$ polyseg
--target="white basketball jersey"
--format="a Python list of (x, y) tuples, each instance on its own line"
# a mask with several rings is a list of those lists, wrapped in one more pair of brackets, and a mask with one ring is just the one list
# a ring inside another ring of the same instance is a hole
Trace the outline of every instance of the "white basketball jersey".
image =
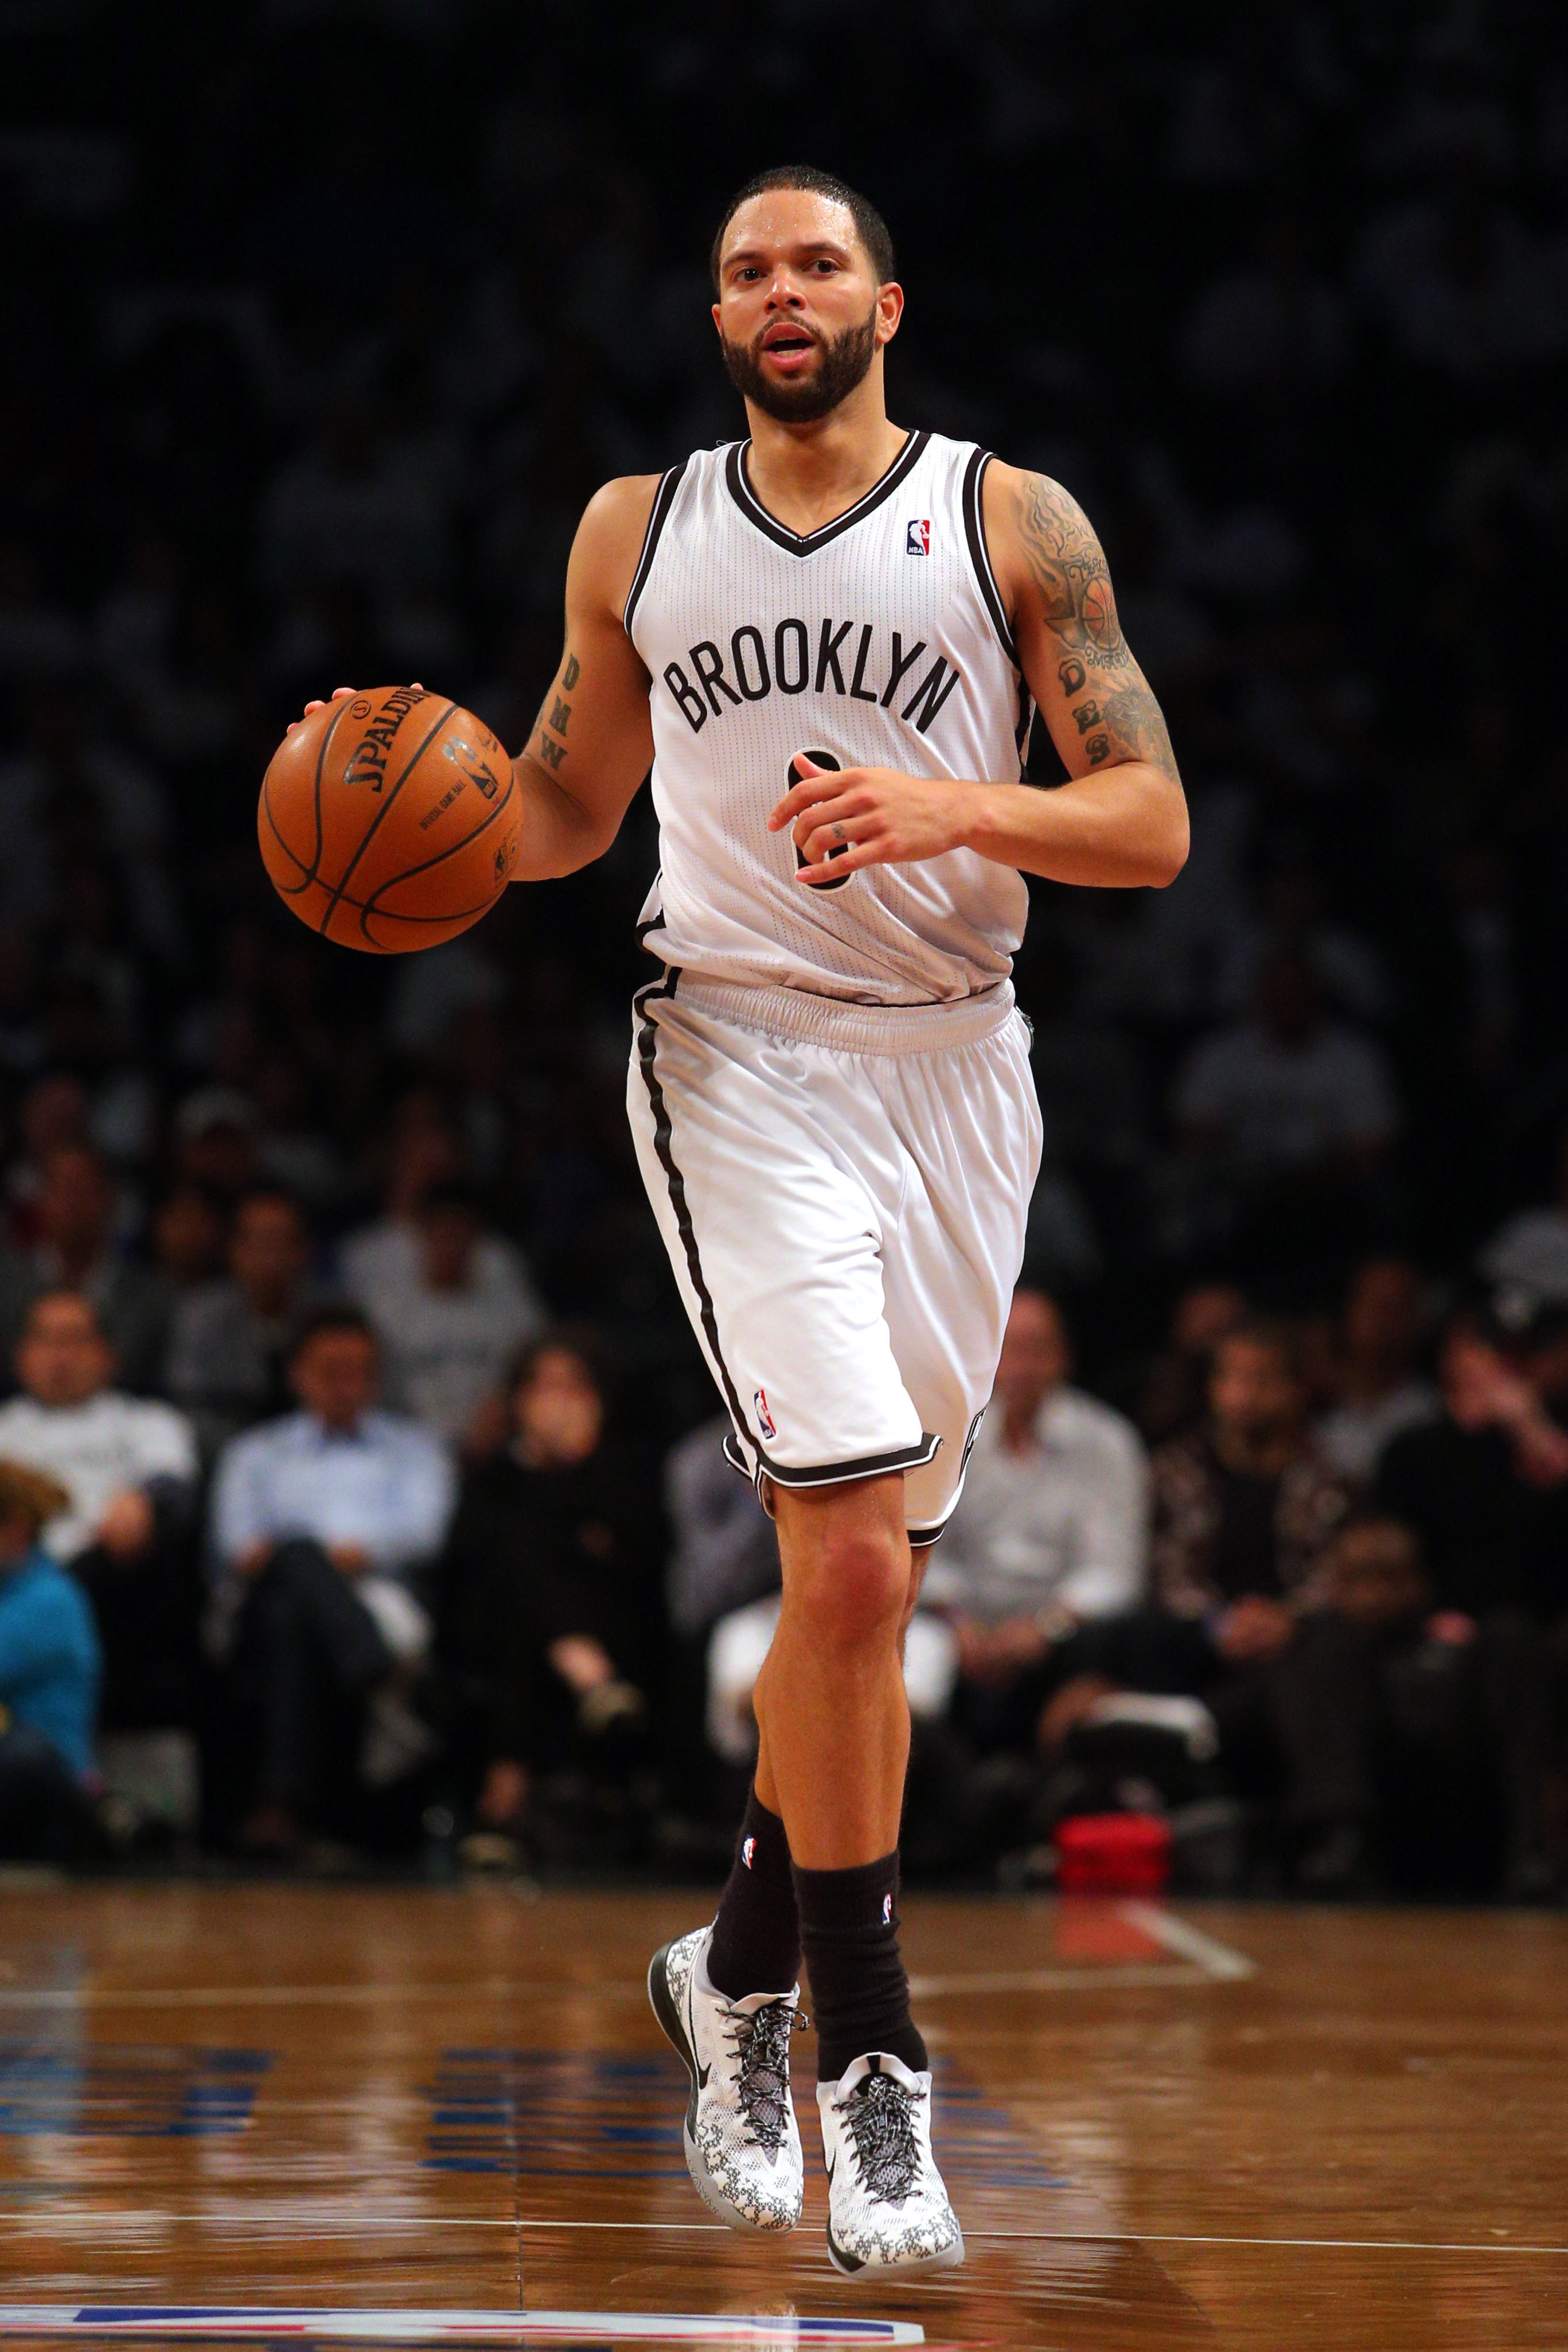
[(766, 818), (788, 787), (792, 755), (819, 752), (841, 767), (873, 765), (936, 777), (1017, 782), (1031, 709), (984, 541), (980, 489), (989, 457), (975, 446), (917, 431), (873, 488), (850, 510), (802, 538), (775, 521), (750, 489), (746, 443), (697, 453), (663, 478), (624, 611), (625, 628), (653, 679), (653, 796), (661, 831), (661, 870), (644, 911), (643, 940), (664, 962), (734, 984), (790, 988), (864, 1004), (903, 1005), (952, 1001), (994, 988), (1006, 979), (1027, 917), (1027, 888), (1017, 872), (963, 849), (920, 864), (868, 866), (830, 888), (800, 885), (790, 833), (769, 834)]

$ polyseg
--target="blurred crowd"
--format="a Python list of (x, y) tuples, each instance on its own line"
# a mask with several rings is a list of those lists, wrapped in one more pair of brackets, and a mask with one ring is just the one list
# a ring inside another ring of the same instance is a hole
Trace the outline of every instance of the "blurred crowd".
[(1065, 1807), (1157, 1797), (1197, 1874), (1541, 1892), (1560, 1864), (1568, 1427), (1568, 771), (1552, 690), (1568, 530), (1568, 78), (1531, 0), (1294, 0), (1270, 11), (1127, 0), (1086, 26), (1058, 0), (880, 12), (845, 0), (653, 12), (438, 0), (277, 0), (126, 24), (93, 0), (57, 0), (0, 20), (14, 127), (0, 138), (0, 1843), (90, 1853), (171, 1841), (284, 1857), (317, 1844), (711, 1856), (747, 1772), (749, 1692), (778, 1580), (768, 1525), (719, 1461), (711, 1397), (639, 1187), (622, 1109), (636, 912), (657, 857), (644, 795), (600, 866), (524, 892), (450, 948), (387, 964), (324, 948), (270, 900), (253, 843), (260, 771), (307, 693), (411, 675), (439, 681), (518, 744), (557, 656), (564, 551), (594, 487), (741, 430), (706, 319), (706, 242), (728, 190), (811, 122), (811, 157), (866, 186), (893, 224), (910, 305), (889, 372), (892, 412), (1049, 469), (1080, 496), (1105, 539), (1130, 636), (1165, 703), (1194, 809), (1193, 860), (1166, 894), (1035, 890), (1019, 971), (1048, 1139), (1009, 1365), (906, 1661), (919, 1721), (911, 1851), (1028, 1857)]

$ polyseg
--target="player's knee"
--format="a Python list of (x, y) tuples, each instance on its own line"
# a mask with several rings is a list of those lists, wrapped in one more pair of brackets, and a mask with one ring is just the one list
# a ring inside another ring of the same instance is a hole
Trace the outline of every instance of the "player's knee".
[(847, 1529), (823, 1545), (813, 1579), (810, 1601), (811, 1622), (821, 1641), (829, 1647), (854, 1650), (897, 1639), (908, 1594), (909, 1567), (907, 1552), (882, 1530)]

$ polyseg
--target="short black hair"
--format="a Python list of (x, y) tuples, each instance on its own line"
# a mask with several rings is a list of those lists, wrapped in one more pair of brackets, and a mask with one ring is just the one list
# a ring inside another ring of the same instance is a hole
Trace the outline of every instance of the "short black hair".
[(718, 224), (710, 254), (710, 271), (716, 293), (719, 289), (722, 248), (727, 232), (738, 208), (758, 195), (776, 190), (796, 190), (819, 194), (845, 207), (852, 215), (857, 234), (870, 258), (880, 285), (896, 278), (896, 260), (893, 241), (885, 222), (871, 201), (833, 174), (808, 163), (776, 166), (754, 176), (731, 197)]
[(508, 1370), (506, 1392), (510, 1399), (531, 1381), (542, 1359), (554, 1353), (571, 1357), (586, 1373), (601, 1402), (607, 1407), (613, 1398), (613, 1365), (601, 1336), (594, 1326), (581, 1322), (566, 1322), (548, 1327), (519, 1349)]
[(350, 1300), (324, 1301), (305, 1316), (298, 1327), (289, 1348), (288, 1360), (293, 1363), (318, 1336), (328, 1333), (350, 1332), (365, 1338), (379, 1350), (379, 1343), (374, 1327), (366, 1314)]

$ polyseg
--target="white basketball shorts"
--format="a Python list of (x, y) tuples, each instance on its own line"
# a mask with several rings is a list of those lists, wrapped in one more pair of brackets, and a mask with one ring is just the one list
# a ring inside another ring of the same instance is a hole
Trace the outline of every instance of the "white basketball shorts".
[(1040, 1153), (1041, 1128), (1030, 1067), (1028, 1029), (1007, 987), (951, 1005), (885, 1009), (668, 972), (637, 996), (628, 1105), (642, 1170), (687, 1311), (734, 1424), (725, 1447), (737, 1469), (781, 1486), (820, 1486), (902, 1470), (912, 1540), (935, 1541), (958, 1498), (969, 1444), (989, 1398)]

